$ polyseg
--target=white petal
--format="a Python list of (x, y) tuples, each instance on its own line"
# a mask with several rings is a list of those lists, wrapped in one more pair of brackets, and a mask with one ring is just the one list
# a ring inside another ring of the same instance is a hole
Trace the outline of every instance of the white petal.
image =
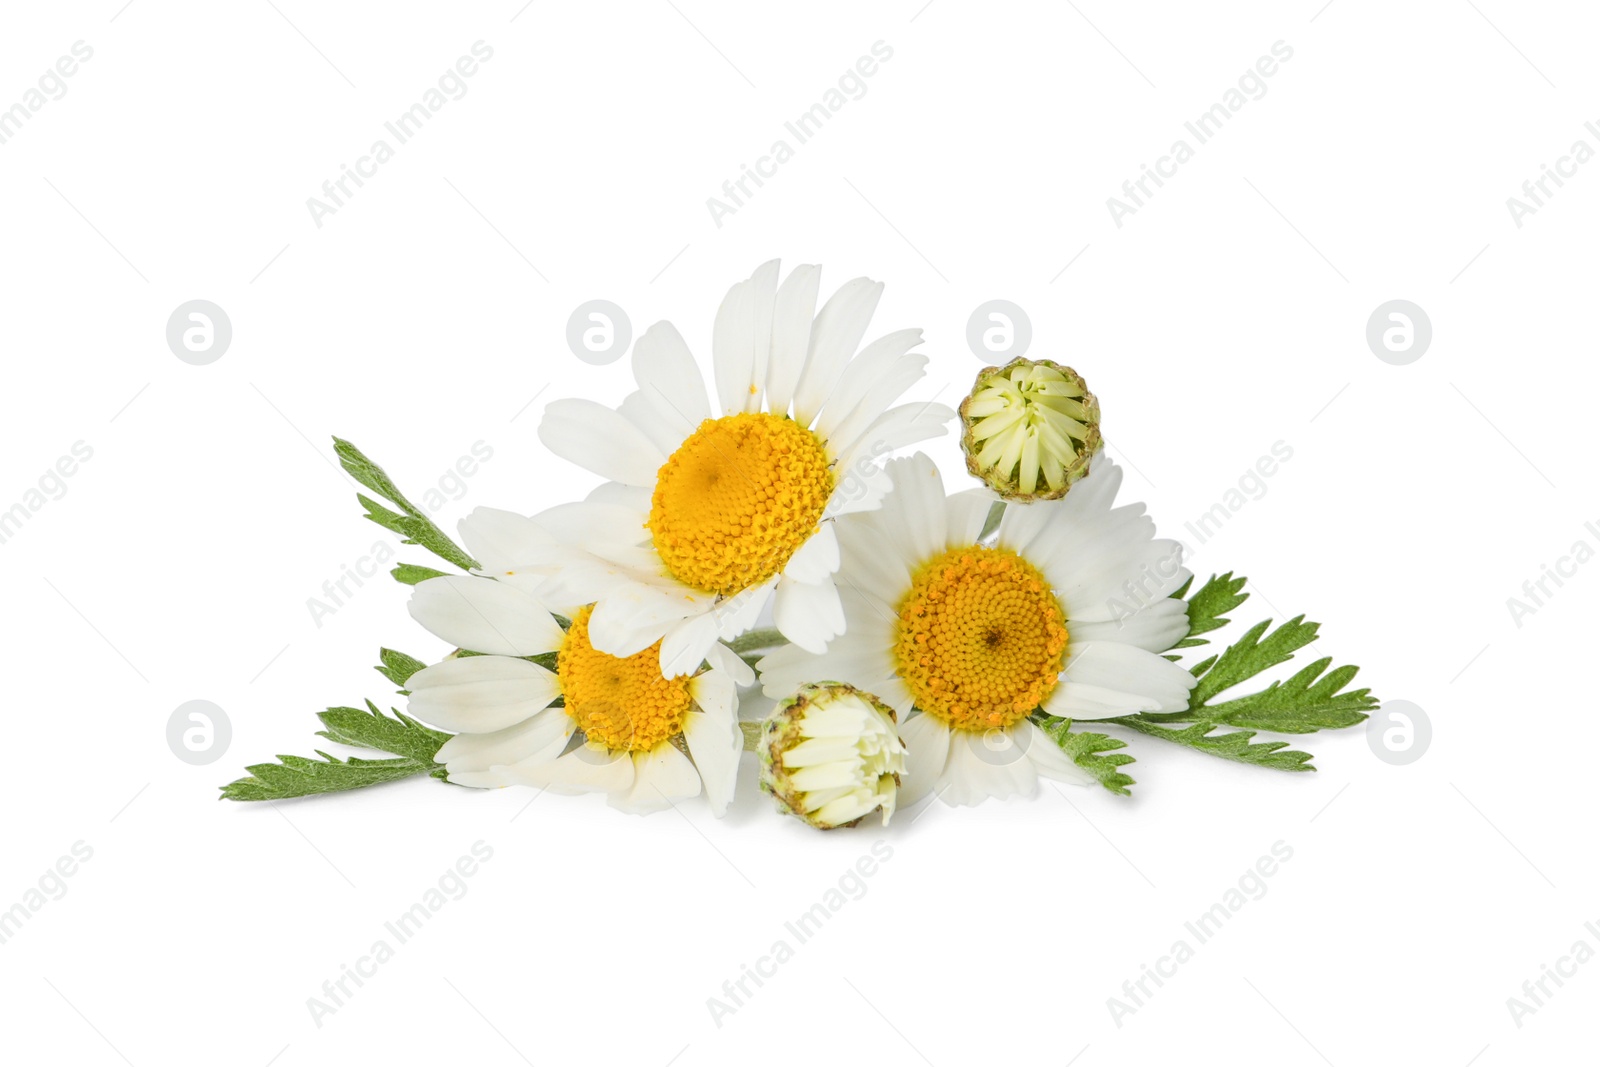
[(743, 735), (735, 717), (731, 714), (715, 715), (703, 712), (690, 712), (685, 720), (684, 735), (695, 764), (705, 785), (706, 793), (714, 815), (719, 818), (724, 815), (734, 793), (741, 752), (743, 748)]
[(912, 571), (923, 562), (915, 544), (900, 544), (889, 532), (881, 514), (853, 516), (838, 521), (837, 529), (841, 547), (841, 582), (848, 592), (856, 592), (875, 609), (882, 606), (887, 614), (893, 614), (892, 606), (898, 605), (910, 588)]
[(647, 436), (619, 413), (598, 403), (583, 399), (561, 399), (548, 404), (538, 430), (538, 437), (552, 452), (607, 479), (637, 486), (653, 486), (658, 471), (667, 458)]
[(823, 521), (817, 531), (793, 554), (783, 570), (784, 576), (799, 582), (815, 584), (828, 580), (838, 570), (840, 562), (840, 551), (833, 522)]
[(949, 756), (939, 797), (951, 806), (975, 806), (990, 798), (1002, 799), (1013, 796), (1033, 796), (1037, 789), (1037, 773), (1023, 746), (1030, 744), (1030, 735), (1017, 726), (1005, 731), (996, 730), (985, 733), (962, 731), (952, 731)]
[(1122, 478), (1119, 470), (1097, 453), (1089, 474), (1063, 499), (1007, 509), (999, 530), (998, 543), (1022, 554), (1042, 570), (1074, 622), (1113, 622), (1144, 606), (1168, 597), (1190, 578), (1190, 572), (1181, 566), (1182, 546), (1176, 541), (1155, 538), (1155, 525), (1140, 503), (1111, 509), (1112, 497)]
[(997, 533), (997, 544), (1026, 557), (1030, 555), (1036, 539), (1054, 523), (1067, 521), (1065, 511), (1057, 502), (1041, 501), (1022, 506), (1006, 506)]
[(886, 410), (889, 404), (922, 376), (928, 358), (922, 355), (908, 355), (909, 351), (923, 341), (921, 329), (904, 329), (871, 342), (845, 365), (816, 420), (815, 431), (839, 450), (854, 442), (865, 428)]
[(944, 434), (956, 413), (946, 405), (934, 403), (910, 403), (891, 408), (871, 424), (857, 442), (839, 455), (838, 463), (842, 467), (850, 467), (866, 456), (879, 455)]
[(701, 789), (701, 777), (691, 762), (671, 742), (663, 742), (650, 751), (632, 754), (635, 773), (632, 789), (625, 794), (613, 791), (608, 802), (618, 809), (639, 814), (663, 810), (679, 800), (697, 796)]
[(594, 504), (620, 507), (642, 516), (641, 522), (648, 517), (651, 507), (652, 489), (648, 487), (631, 486), (616, 482), (604, 482), (597, 486), (585, 497), (585, 501)]
[(864, 277), (847, 282), (826, 303), (813, 322), (806, 364), (796, 389), (794, 400), (794, 418), (800, 425), (809, 427), (836, 383), (842, 370), (859, 345), (882, 293), (883, 285)]
[(824, 516), (829, 518), (874, 511), (880, 508), (884, 497), (891, 491), (892, 485), (878, 458), (885, 453), (874, 454), (867, 452), (855, 456), (848, 466), (835, 465), (836, 479), (834, 490), (824, 511)]
[(663, 403), (657, 396), (642, 389), (627, 395), (617, 409), (619, 414), (647, 437), (662, 456), (669, 456), (679, 448), (695, 427), (685, 427), (685, 421)]
[(887, 467), (895, 489), (876, 519), (896, 545), (903, 546), (904, 558), (920, 563), (940, 554), (947, 548), (945, 493), (939, 470), (926, 454), (918, 453), (909, 458), (892, 460)]
[(947, 544), (951, 547), (976, 544), (988, 515), (993, 505), (998, 502), (995, 496), (985, 489), (973, 489), (950, 494), (946, 500), (946, 524)]
[(743, 411), (751, 370), (751, 325), (753, 318), (753, 298), (751, 282), (747, 279), (732, 285), (719, 306), (713, 328), (713, 363), (715, 387), (720, 411), (723, 416)]
[(1181, 547), (1177, 542), (1156, 539), (1154, 523), (1139, 504), (1078, 518), (1062, 513), (1048, 502), (1032, 506), (1046, 509), (1047, 524), (1023, 553), (1048, 575), (1054, 588), (1076, 617), (1100, 620), (1112, 617), (1115, 601), (1148, 601), (1168, 595), (1182, 584)]
[(865, 646), (880, 647), (887, 653), (897, 642), (899, 624), (897, 611), (893, 602), (875, 600), (847, 583), (840, 590), (847, 630), (851, 634), (851, 647)]
[(766, 389), (768, 408), (772, 413), (783, 414), (788, 410), (806, 363), (820, 277), (820, 266), (802, 264), (791, 272), (776, 293), (772, 326), (772, 343), (768, 361)]
[(764, 388), (769, 372), (776, 295), (779, 273), (779, 260), (774, 259), (758, 268), (752, 277), (753, 328), (751, 368), (751, 389), (746, 389), (745, 411), (760, 411), (764, 397)]
[(897, 671), (890, 647), (874, 642), (860, 640), (853, 629), (847, 629), (852, 638), (838, 643), (824, 655), (815, 655), (796, 645), (776, 649), (759, 661), (761, 681), (766, 695), (778, 700), (791, 695), (804, 683), (826, 681), (845, 682), (884, 698), (878, 691)]
[(868, 435), (871, 428), (905, 392), (909, 387), (923, 377), (928, 357), (918, 354), (901, 356), (881, 375), (871, 385), (854, 410), (825, 436), (834, 454), (855, 453), (864, 439), (869, 446), (872, 442)]
[(1073, 500), (1073, 506), (1089, 510), (1105, 511), (1111, 508), (1123, 480), (1123, 472), (1103, 449), (1091, 457), (1090, 472), (1074, 485), (1067, 498)]
[(1075, 525), (1103, 516), (1111, 510), (1122, 481), (1122, 472), (1102, 449), (1091, 458), (1089, 473), (1073, 485), (1067, 496), (1059, 500), (1042, 502), (1025, 507), (1008, 509), (1011, 529), (1024, 532), (1002, 537), (1001, 543), (1020, 552), (1026, 552), (1028, 541), (1034, 533), (1062, 524)]
[(734, 680), (728, 673), (714, 667), (695, 676), (689, 683), (690, 696), (704, 712), (718, 718), (736, 719), (738, 704), (737, 688)]
[(731, 679), (735, 686), (748, 686), (754, 684), (756, 677), (755, 672), (741, 657), (725, 644), (717, 641), (707, 652), (705, 658), (713, 669)]
[(595, 648), (610, 655), (621, 657), (634, 655), (660, 640), (680, 621), (708, 610), (703, 601), (693, 597), (667, 594), (659, 590), (631, 583), (616, 588), (598, 601), (590, 618), (589, 629), (591, 642)]
[(831, 639), (845, 632), (845, 619), (837, 590), (830, 579), (815, 585), (797, 582), (785, 576), (778, 583), (774, 605), (774, 624), (780, 632), (797, 646), (814, 653), (823, 653)]
[(1189, 691), (1196, 685), (1196, 678), (1182, 666), (1159, 655), (1123, 644), (1103, 642), (1081, 644), (1070, 650), (1063, 676), (1067, 681), (1099, 685), (1145, 694), (1159, 701), (1163, 710), (1178, 710), (1186, 706)]
[(652, 326), (635, 342), (632, 359), (633, 372), (642, 392), (654, 395), (676, 420), (685, 437), (711, 415), (705, 384), (698, 365), (680, 334), (670, 322), (662, 321)]
[[(1150, 538), (1154, 526), (1144, 528), (1138, 533), (1109, 530), (1097, 543), (1052, 551), (1049, 557), (1039, 562), (1071, 617), (1096, 621), (1112, 620), (1168, 597), (1190, 579), (1191, 573), (1181, 565), (1182, 547), (1177, 541)], [(1075, 552), (1080, 565), (1075, 570), (1066, 560)]]
[(407, 710), (409, 715), (447, 731), (486, 734), (516, 725), (542, 712), (560, 693), (559, 681), (551, 671), (525, 660), (491, 655), (447, 660), (414, 673), (406, 683), (410, 691)]
[(718, 602), (714, 610), (718, 621), (718, 636), (724, 640), (731, 640), (755, 626), (762, 612), (770, 601), (772, 593), (779, 579), (775, 576), (760, 584), (749, 587)]
[(1153, 653), (1130, 645), (1111, 642), (1095, 642), (1069, 646), (1068, 660), (1060, 682), (1045, 703), (1045, 709), (1052, 714), (1074, 717), (1075, 702), (1085, 700), (1116, 706), (1120, 711), (1177, 711), (1187, 707), (1189, 692), (1196, 683), (1195, 677), (1180, 665)]
[(1157, 702), (1140, 694), (1094, 685), (1064, 681), (1056, 686), (1040, 706), (1046, 713), (1071, 719), (1103, 718), (1153, 710)]
[(1027, 756), (1039, 776), (1057, 781), (1078, 785), (1090, 785), (1096, 782), (1095, 777), (1072, 761), (1063, 749), (1041, 728), (1030, 720), (1024, 720), (1013, 729), (1020, 731), (1026, 729), (1028, 738), (1024, 745)]
[(458, 522), (458, 531), (467, 550), (486, 572), (494, 574), (512, 571), (525, 564), (532, 564), (549, 556), (556, 543), (552, 535), (532, 518), (508, 511), (480, 506)]
[(489, 579), (461, 576), (442, 576), (417, 584), (407, 605), (412, 618), (432, 633), (459, 648), (490, 654), (515, 656), (534, 655), (559, 649), (564, 634), (541, 602), (516, 587)]
[(571, 608), (601, 601), (622, 590), (637, 587), (662, 593), (666, 591), (657, 581), (633, 568), (576, 550), (532, 592), (550, 606), (565, 605)]
[(867, 690), (896, 712), (897, 716), (903, 721), (912, 709), (914, 702), (912, 695), (897, 674), (890, 675)]
[(614, 795), (625, 794), (632, 788), (635, 778), (634, 762), (628, 753), (612, 754), (597, 746), (585, 744), (553, 761), (532, 765), (519, 765), (506, 771), (520, 783), (563, 794), (575, 794), (591, 792), (605, 792)]
[(897, 801), (897, 807), (907, 808), (941, 783), (951, 748), (951, 731), (944, 723), (930, 715), (924, 713), (912, 716), (900, 725), (899, 734), (907, 748), (906, 767)]
[(1092, 642), (1119, 642), (1152, 652), (1166, 652), (1187, 635), (1189, 624), (1185, 601), (1164, 597), (1136, 610), (1134, 614), (1105, 621), (1082, 621), (1074, 618), (1069, 625), (1073, 641)]
[(520, 780), (510, 769), (516, 765), (549, 762), (561, 754), (575, 729), (575, 721), (561, 708), (548, 708), (517, 724), (491, 733), (462, 733), (450, 739), (439, 750), (435, 760), (446, 764), (451, 781), (460, 785), (486, 788), (517, 784)]
[(630, 553), (650, 544), (650, 533), (646, 526), (648, 511), (641, 513), (629, 505), (588, 500), (554, 506), (533, 516), (537, 525), (560, 539), (564, 544), (623, 562), (632, 558)]
[(770, 345), (773, 301), (779, 262), (774, 260), (760, 266), (751, 278), (732, 287), (719, 308), (713, 328), (713, 359), (718, 398), (724, 415), (759, 409)]
[(662, 676), (670, 678), (694, 673), (717, 643), (717, 617), (709, 611), (685, 619), (668, 630), (662, 642), (659, 659)]

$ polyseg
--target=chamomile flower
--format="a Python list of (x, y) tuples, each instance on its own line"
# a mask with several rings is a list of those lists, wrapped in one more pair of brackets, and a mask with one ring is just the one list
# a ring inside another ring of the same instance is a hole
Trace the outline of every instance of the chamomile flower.
[(716, 316), (712, 337), (716, 415), (698, 365), (673, 325), (659, 322), (636, 340), (631, 361), (638, 388), (613, 408), (585, 399), (558, 400), (548, 406), (538, 434), (552, 451), (609, 480), (586, 500), (541, 517), (565, 541), (565, 554), (540, 557), (551, 575), (542, 595), (563, 602), (595, 602), (589, 630), (597, 649), (629, 657), (659, 642), (662, 673), (675, 676), (695, 669), (715, 644), (749, 630), (770, 602), (775, 626), (796, 645), (820, 653), (846, 622), (833, 579), (840, 558), (834, 527), (837, 517), (877, 508), (887, 485), (878, 458), (888, 451), (941, 434), (955, 414), (943, 405), (921, 402), (891, 406), (922, 374), (927, 358), (910, 350), (922, 342), (919, 329), (892, 332), (857, 351), (882, 292), (882, 284), (862, 277), (847, 283), (816, 311), (820, 268), (799, 266), (779, 284), (778, 261), (770, 261), (730, 290)]
[[(613, 806), (640, 813), (658, 810), (704, 789), (716, 815), (724, 814), (733, 793), (743, 738), (737, 723), (736, 678), (748, 675), (748, 668), (721, 644), (709, 652), (713, 663), (674, 677), (663, 677), (655, 645), (621, 659), (596, 650), (590, 636), (591, 609), (572, 609), (568, 628), (512, 574), (499, 579), (483, 576), (443, 576), (417, 584), (409, 605), (412, 616), (435, 636), (478, 655), (457, 655), (410, 676), (409, 715), (455, 734), (437, 753), (453, 783), (484, 787), (525, 784), (562, 792), (604, 792)], [(531, 520), (481, 509), (462, 524), (465, 540), (484, 557), (483, 532), (517, 530), (538, 538)], [(566, 752), (575, 732), (582, 730), (583, 743)]]
[(1090, 471), (1064, 499), (1006, 508), (993, 541), (979, 541), (993, 497), (982, 489), (947, 496), (934, 462), (920, 454), (887, 465), (894, 488), (879, 512), (851, 516), (838, 522), (848, 638), (819, 656), (789, 645), (766, 656), (758, 665), (766, 693), (780, 697), (809, 679), (837, 679), (876, 694), (902, 715), (900, 734), (909, 751), (899, 801), (905, 807), (932, 790), (952, 805), (976, 804), (990, 796), (1033, 795), (1040, 777), (1088, 785), (1092, 780), (1028, 717), (1037, 710), (1071, 719), (1184, 709), (1195, 680), (1188, 671), (1160, 656), (1189, 630), (1185, 603), (1170, 596), (1188, 577), (1176, 542), (1157, 539), (1142, 504), (1112, 507), (1122, 472), (1101, 453)]

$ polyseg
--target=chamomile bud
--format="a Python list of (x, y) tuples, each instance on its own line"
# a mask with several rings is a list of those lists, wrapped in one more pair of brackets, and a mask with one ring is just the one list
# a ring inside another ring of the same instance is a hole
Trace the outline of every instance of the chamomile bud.
[(796, 694), (781, 702), (763, 724), (758, 746), (761, 769), (760, 788), (774, 797), (780, 808), (823, 830), (853, 825), (877, 809), (886, 825), (894, 810), (899, 779), (904, 770), (906, 750), (897, 733), (895, 712), (872, 695), (840, 682), (803, 685)]
[(962, 446), (969, 472), (995, 490), (1003, 499), (1023, 503), (1061, 498), (1075, 482), (1088, 473), (1091, 457), (1101, 444), (1099, 403), (1080, 376), (1071, 369), (1049, 361), (1018, 359), (1000, 367), (983, 369), (959, 410), (963, 428)]

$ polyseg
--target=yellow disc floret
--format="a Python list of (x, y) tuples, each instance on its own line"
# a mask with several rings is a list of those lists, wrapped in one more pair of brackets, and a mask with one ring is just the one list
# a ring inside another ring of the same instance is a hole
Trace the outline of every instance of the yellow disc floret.
[(1010, 727), (1038, 707), (1054, 688), (1063, 666), (1068, 639), (1065, 616), (1042, 574), (1022, 557), (1007, 549), (970, 546), (949, 550), (921, 565), (899, 607), (895, 655), (900, 674), (918, 707), (955, 729), (977, 731)]
[(671, 576), (694, 588), (726, 596), (758, 584), (780, 572), (794, 553), (817, 529), (833, 487), (833, 476), (824, 447), (816, 435), (787, 417), (764, 413), (744, 413), (703, 421), (659, 470), (648, 524), (654, 545)]
[(688, 676), (663, 679), (659, 665), (660, 643), (630, 657), (613, 657), (592, 648), (587, 627), (592, 609), (585, 607), (575, 614), (557, 656), (557, 672), (567, 712), (591, 741), (614, 751), (646, 751), (680, 733), (692, 703)]

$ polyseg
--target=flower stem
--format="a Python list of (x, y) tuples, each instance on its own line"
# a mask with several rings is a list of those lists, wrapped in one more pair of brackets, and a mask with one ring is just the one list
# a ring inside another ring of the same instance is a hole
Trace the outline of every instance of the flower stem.
[(978, 538), (978, 542), (984, 542), (997, 531), (1004, 513), (1006, 505), (1004, 501), (995, 501), (990, 507)]
[(776, 629), (768, 629), (750, 630), (726, 643), (736, 653), (743, 653), (789, 644), (788, 640)]
[(763, 723), (751, 721), (741, 721), (739, 725), (743, 736), (743, 751), (756, 751), (763, 727)]

